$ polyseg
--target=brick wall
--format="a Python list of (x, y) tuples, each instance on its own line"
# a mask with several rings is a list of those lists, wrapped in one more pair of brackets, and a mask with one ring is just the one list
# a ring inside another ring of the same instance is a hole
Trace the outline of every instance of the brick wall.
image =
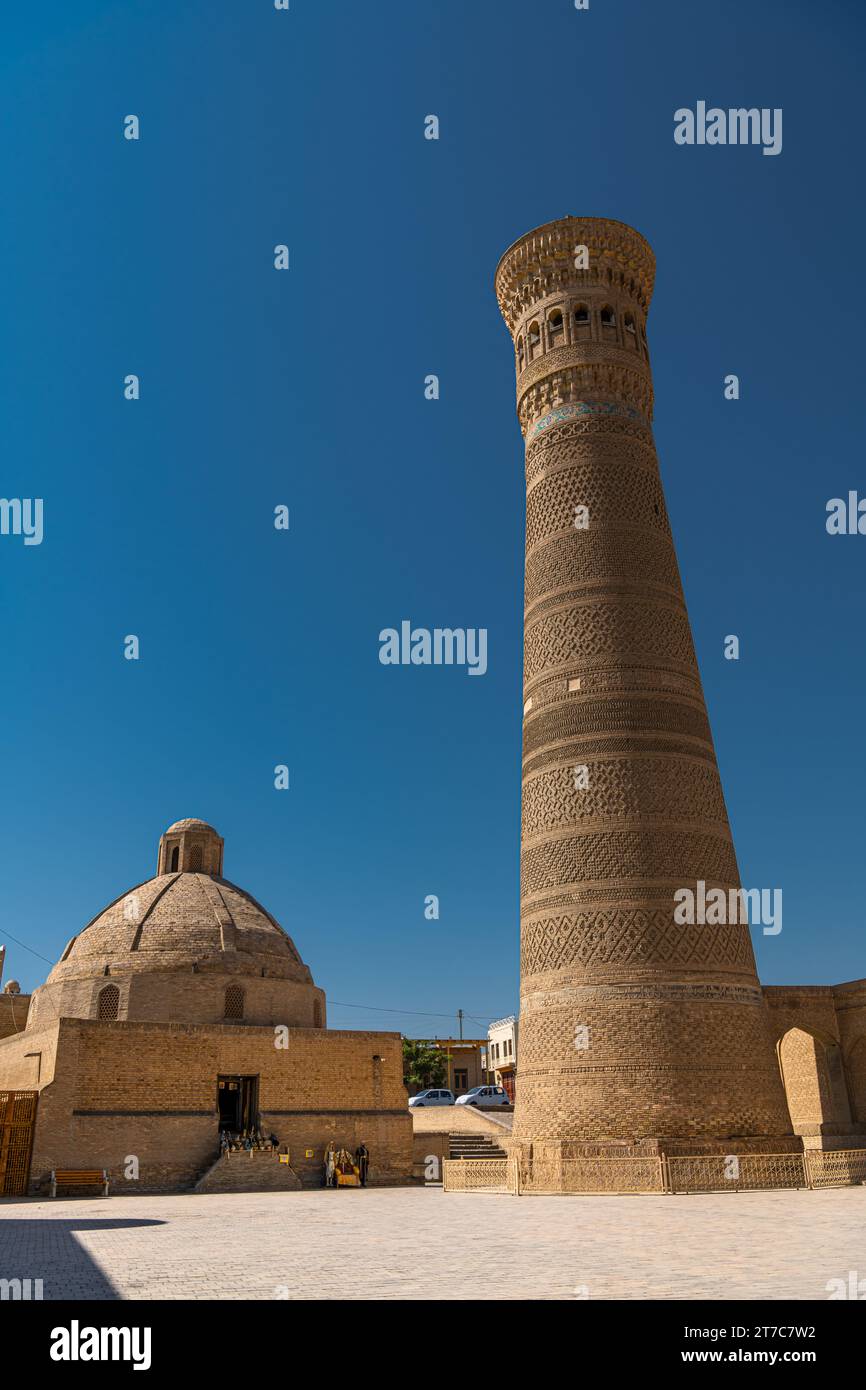
[(198, 1022), (219, 1024), (224, 1020), (226, 988), (238, 985), (244, 992), (244, 1023), (261, 1026), (283, 1024), (296, 1027), (324, 1026), (326, 1012), (324, 993), (310, 983), (282, 978), (254, 976), (223, 970), (202, 969), (194, 973), (189, 969), (167, 969), (160, 971), (151, 969), (139, 972), (117, 970), (108, 977), (95, 973), (79, 978), (54, 978), (34, 994), (31, 1018), (38, 1022), (57, 1016), (96, 1019), (99, 992), (107, 986), (116, 986), (119, 992), (119, 1018), (163, 1022), (183, 1022), (193, 1018)]
[[(111, 1172), (113, 1191), (137, 1192), (190, 1187), (217, 1153), (217, 1075), (258, 1075), (262, 1127), (290, 1147), (302, 1181), (318, 1182), (323, 1150), (329, 1140), (354, 1149), (362, 1138), (371, 1150), (371, 1183), (408, 1181), (412, 1165), (412, 1125), (402, 1080), (402, 1051), (399, 1034), (291, 1028), (286, 1049), (276, 1048), (273, 1028), (134, 1023), (62, 1019), (47, 1030), (0, 1042), (0, 1084), (22, 1089), (35, 1085), (26, 1052), (42, 1051), (42, 1074), (31, 1178), (32, 1190), (43, 1190), (52, 1167), (105, 1167)], [(133, 1158), (139, 1163), (137, 1180), (125, 1177)]]
[(33, 1029), (23, 1033), (15, 1033), (0, 1040), (0, 1088), (23, 1090), (40, 1089), (53, 1079), (58, 1031), (58, 1023), (56, 1019), (42, 1030)]
[(0, 994), (0, 1040), (13, 1035), (23, 1030), (27, 1022), (30, 999), (30, 995), (24, 994), (11, 995), (7, 994)]

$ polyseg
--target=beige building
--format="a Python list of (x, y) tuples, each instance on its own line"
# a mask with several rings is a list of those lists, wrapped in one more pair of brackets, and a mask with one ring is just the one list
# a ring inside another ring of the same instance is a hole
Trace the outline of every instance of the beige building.
[(0, 1192), (44, 1191), (52, 1168), (107, 1168), (115, 1191), (179, 1190), (202, 1182), (225, 1186), (218, 1162), (220, 1135), (233, 1136), (257, 1128), (289, 1152), (289, 1163), (248, 1164), (241, 1178), (254, 1187), (253, 1168), (268, 1186), (318, 1183), (325, 1144), (354, 1149), (363, 1138), (371, 1152), (371, 1183), (404, 1182), (412, 1170), (412, 1131), (402, 1073), (402, 1048), (399, 1034), (326, 1029), (326, 1000), (288, 934), (247, 891), (223, 878), (223, 840), (200, 819), (174, 823), (160, 839), (157, 875), (123, 894), (69, 940), (58, 963), (24, 1009), (24, 996), (0, 994)]
[(514, 1015), (490, 1023), (488, 1030), (488, 1055), (491, 1078), (497, 1084), (502, 1086), (513, 1104), (515, 1097), (516, 1084), (518, 1017)]
[(441, 1085), (459, 1095), (475, 1087), (485, 1085), (487, 1078), (487, 1039), (442, 1039), (426, 1040), (429, 1046), (443, 1053), (446, 1064), (446, 1078)]

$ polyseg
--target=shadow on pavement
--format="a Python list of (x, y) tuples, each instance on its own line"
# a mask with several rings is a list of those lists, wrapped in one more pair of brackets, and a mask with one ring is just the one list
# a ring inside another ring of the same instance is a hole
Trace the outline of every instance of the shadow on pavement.
[(43, 1216), (36, 1220), (4, 1218), (0, 1222), (0, 1302), (50, 1300), (117, 1300), (124, 1296), (103, 1272), (90, 1253), (75, 1235), (81, 1232), (110, 1231), (167, 1224), (158, 1219), (64, 1217), (55, 1219)]

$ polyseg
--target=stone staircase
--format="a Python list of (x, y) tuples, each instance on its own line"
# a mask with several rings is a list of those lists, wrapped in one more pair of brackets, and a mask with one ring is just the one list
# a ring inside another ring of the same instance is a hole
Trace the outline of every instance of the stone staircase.
[(449, 1158), (454, 1159), (483, 1159), (506, 1158), (508, 1153), (498, 1145), (493, 1138), (483, 1134), (462, 1132), (449, 1134)]
[(290, 1165), (280, 1163), (277, 1154), (271, 1150), (254, 1150), (248, 1151), (230, 1151), (218, 1157), (199, 1179), (193, 1190), (198, 1193), (221, 1193), (299, 1191), (302, 1185), (297, 1173)]

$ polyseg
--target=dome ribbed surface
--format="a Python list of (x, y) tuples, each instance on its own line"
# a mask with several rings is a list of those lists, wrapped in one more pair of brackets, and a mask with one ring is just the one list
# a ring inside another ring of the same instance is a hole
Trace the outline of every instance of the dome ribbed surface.
[(69, 945), (54, 973), (79, 973), (90, 961), (127, 960), (136, 969), (166, 969), (177, 963), (230, 957), (239, 963), (246, 957), (248, 965), (281, 967), (274, 972), (306, 979), (307, 972), (291, 939), (268, 912), (246, 892), (232, 883), (202, 873), (161, 874), (130, 890), (98, 914)]

